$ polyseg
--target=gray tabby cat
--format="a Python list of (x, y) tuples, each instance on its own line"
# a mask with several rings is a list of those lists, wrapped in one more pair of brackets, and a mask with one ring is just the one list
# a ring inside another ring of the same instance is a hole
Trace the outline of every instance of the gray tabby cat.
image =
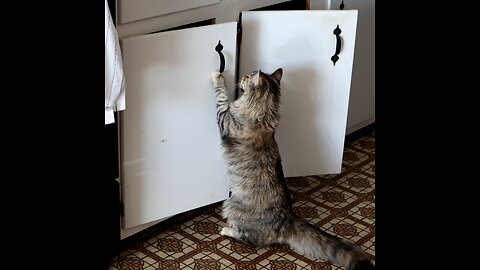
[(285, 180), (278, 148), (274, 135), (279, 122), (280, 93), (280, 81), (284, 72), (280, 68), (271, 74), (264, 73), (259, 70), (241, 78), (240, 86), (244, 94), (232, 104), (228, 100), (223, 76), (218, 72), (212, 73), (212, 80), (215, 91), (217, 103), (217, 119), (228, 168), (227, 172), (230, 179), (231, 197), (223, 203), (223, 215), (228, 221), (228, 227), (224, 227), (221, 231), (221, 235), (233, 238), (241, 242), (259, 247), (263, 247), (275, 244), (287, 244), (295, 251), (301, 254), (320, 259), (342, 266), (349, 270), (376, 269), (362, 250), (354, 244), (323, 231), (296, 216), (293, 210)]

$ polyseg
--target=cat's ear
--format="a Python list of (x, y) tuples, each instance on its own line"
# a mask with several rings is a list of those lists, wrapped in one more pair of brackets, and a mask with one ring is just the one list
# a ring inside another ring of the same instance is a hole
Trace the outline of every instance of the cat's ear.
[(264, 75), (265, 76), (262, 72), (261, 70), (257, 70), (259, 71), (252, 77), (252, 81), (254, 85), (258, 86), (264, 84), (265, 80), (265, 79)]
[(281, 68), (279, 68), (269, 76), (273, 77), (279, 84), (280, 82), (280, 81), (283, 75), (283, 69)]

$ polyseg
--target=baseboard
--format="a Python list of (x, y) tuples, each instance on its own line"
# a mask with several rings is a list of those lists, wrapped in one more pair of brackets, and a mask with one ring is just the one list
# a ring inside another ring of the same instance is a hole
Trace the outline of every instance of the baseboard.
[(345, 138), (345, 143), (348, 143), (371, 132), (374, 130), (375, 130), (375, 122), (372, 123), (346, 135)]

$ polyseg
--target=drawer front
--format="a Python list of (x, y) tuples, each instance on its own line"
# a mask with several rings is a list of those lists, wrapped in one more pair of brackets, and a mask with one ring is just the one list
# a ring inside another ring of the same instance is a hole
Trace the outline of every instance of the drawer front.
[(119, 23), (122, 24), (132, 22), (149, 18), (177, 12), (196, 8), (219, 3), (221, 0), (194, 0), (196, 1), (188, 0), (119, 0)]

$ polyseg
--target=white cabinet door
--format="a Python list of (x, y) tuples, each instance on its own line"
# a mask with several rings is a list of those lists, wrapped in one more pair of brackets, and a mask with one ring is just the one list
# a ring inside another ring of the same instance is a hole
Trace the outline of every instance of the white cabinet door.
[[(347, 133), (353, 132), (370, 124), (375, 122), (375, 0), (344, 0), (344, 11), (353, 9), (358, 10), (358, 17), (357, 36), (355, 48), (354, 67), (353, 67), (351, 91), (349, 107), (349, 111), (347, 119)], [(331, 10), (339, 10), (342, 0), (331, 0)]]
[(221, 142), (216, 121), (216, 111), (215, 96), (211, 84), (211, 72), (219, 69), (219, 57), (214, 48), (221, 39), (226, 62), (224, 74), (226, 81), (234, 84), (236, 49), (237, 22), (227, 23), (122, 39), (125, 80), (127, 85), (126, 98), (127, 109), (121, 112), (121, 167), (122, 197), (124, 204), (124, 229), (160, 219), (189, 210), (223, 200), (228, 197), (228, 184), (226, 178), (226, 165), (222, 155)]
[[(281, 120), (276, 135), (283, 163), (284, 172), (287, 177), (294, 176), (339, 173), (341, 169), (352, 69), (356, 32), (357, 10), (337, 11), (321, 10), (317, 11), (255, 11), (242, 13), (242, 37), (240, 53), (240, 76), (259, 69), (271, 73), (281, 66), (284, 72), (281, 83), (282, 95)], [(336, 51), (337, 37), (332, 33), (338, 24), (340, 30), (341, 50), (335, 66), (331, 60)]]

